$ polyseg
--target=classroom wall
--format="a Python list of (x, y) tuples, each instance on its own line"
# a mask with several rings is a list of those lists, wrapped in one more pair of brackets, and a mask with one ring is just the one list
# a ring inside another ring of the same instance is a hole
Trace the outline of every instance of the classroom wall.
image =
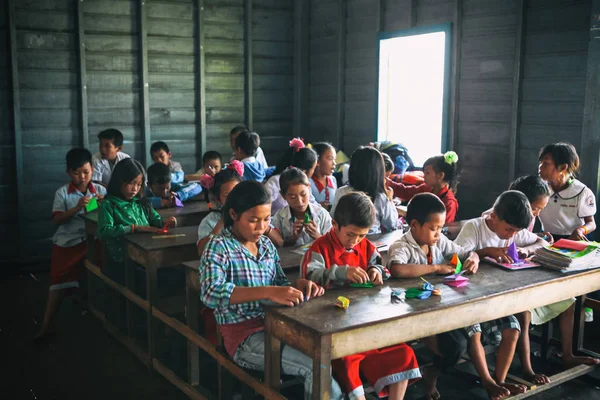
[[(450, 104), (450, 141), (461, 159), (462, 171), (458, 193), (460, 218), (475, 217), (490, 206), (497, 195), (506, 188), (513, 177), (537, 172), (537, 151), (546, 143), (568, 139), (581, 151), (587, 56), (590, 32), (591, 0), (562, 1), (552, 0), (311, 0), (310, 5), (309, 38), (309, 115), (307, 125), (311, 138), (332, 140), (349, 154), (358, 146), (375, 140), (376, 117), (375, 113), (377, 72), (376, 35), (378, 31), (392, 31), (449, 22), (453, 23), (453, 54), (452, 89)], [(595, 167), (582, 160), (584, 168), (594, 171)]]
[[(280, 149), (291, 134), (293, 115), (293, 0), (0, 0), (0, 136), (0, 241), (3, 249), (0, 260), (27, 261), (49, 258), (51, 241), (55, 228), (50, 219), (55, 189), (67, 182), (64, 157), (70, 147), (88, 145), (92, 153), (98, 152), (97, 132), (109, 127), (120, 129), (125, 135), (124, 151), (144, 163), (151, 162), (147, 150), (152, 142), (162, 139), (169, 144), (174, 160), (181, 162), (186, 172), (200, 168), (202, 152), (217, 149), (228, 159), (230, 153), (228, 132), (235, 125), (247, 123), (260, 134), (267, 159), (275, 164)], [(11, 26), (15, 45), (11, 47)]]

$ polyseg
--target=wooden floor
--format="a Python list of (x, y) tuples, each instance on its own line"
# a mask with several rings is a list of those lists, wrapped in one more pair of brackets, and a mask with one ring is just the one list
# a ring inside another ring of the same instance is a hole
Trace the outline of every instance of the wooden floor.
[[(6, 278), (0, 281), (0, 299), (2, 310), (0, 314), (0, 369), (2, 373), (0, 388), (1, 398), (14, 400), (29, 399), (34, 400), (105, 399), (183, 400), (187, 398), (159, 375), (151, 373), (108, 334), (102, 328), (99, 321), (90, 314), (82, 316), (79, 307), (70, 300), (65, 301), (57, 321), (57, 336), (45, 346), (34, 347), (31, 340), (39, 328), (43, 315), (48, 285), (48, 273), (37, 273)], [(474, 384), (467, 375), (454, 372), (440, 379), (439, 388), (445, 400), (486, 399), (485, 392)], [(600, 400), (600, 389), (589, 382), (576, 380), (552, 389), (532, 398), (541, 399)], [(422, 399), (422, 382), (409, 387), (407, 400)], [(595, 336), (599, 340), (595, 347), (600, 347), (600, 315), (596, 315)], [(464, 387), (472, 388), (465, 393)], [(515, 373), (519, 369), (515, 362)], [(427, 361), (424, 357), (419, 362)]]

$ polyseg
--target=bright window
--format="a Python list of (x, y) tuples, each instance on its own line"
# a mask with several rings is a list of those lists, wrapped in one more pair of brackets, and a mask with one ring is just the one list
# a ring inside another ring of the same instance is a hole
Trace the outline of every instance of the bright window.
[(447, 148), (446, 138), (447, 126), (447, 90), (449, 81), (450, 37), (450, 29), (449, 25), (426, 28), (416, 28), (391, 34), (381, 34), (379, 38), (379, 64), (377, 141), (386, 140), (404, 144), (416, 166), (421, 166), (427, 158), (442, 152)]

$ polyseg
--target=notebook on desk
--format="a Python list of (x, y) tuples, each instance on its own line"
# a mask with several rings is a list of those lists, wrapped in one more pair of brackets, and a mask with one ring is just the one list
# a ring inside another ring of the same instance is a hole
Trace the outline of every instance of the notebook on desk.
[(501, 263), (489, 257), (486, 257), (482, 260), (495, 266), (501, 267), (501, 268), (513, 271), (518, 270), (531, 268), (540, 267), (541, 265), (537, 263), (533, 262), (529, 260), (523, 260), (517, 263), (511, 264), (505, 263)]

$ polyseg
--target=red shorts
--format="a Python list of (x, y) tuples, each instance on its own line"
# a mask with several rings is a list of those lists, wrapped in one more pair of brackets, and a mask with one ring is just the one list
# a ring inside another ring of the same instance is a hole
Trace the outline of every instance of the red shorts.
[(50, 274), (50, 290), (59, 290), (70, 289), (79, 287), (79, 276), (83, 267), (83, 262), (86, 256), (87, 248), (86, 241), (71, 247), (63, 247), (56, 245), (52, 246)]
[(344, 392), (348, 394), (351, 400), (364, 394), (364, 390), (360, 376), (362, 374), (380, 397), (385, 397), (388, 393), (387, 387), (395, 383), (406, 380), (412, 383), (421, 377), (416, 357), (411, 347), (403, 343), (397, 345), (364, 352), (344, 357), (340, 359), (332, 360), (332, 367), (334, 376)]

